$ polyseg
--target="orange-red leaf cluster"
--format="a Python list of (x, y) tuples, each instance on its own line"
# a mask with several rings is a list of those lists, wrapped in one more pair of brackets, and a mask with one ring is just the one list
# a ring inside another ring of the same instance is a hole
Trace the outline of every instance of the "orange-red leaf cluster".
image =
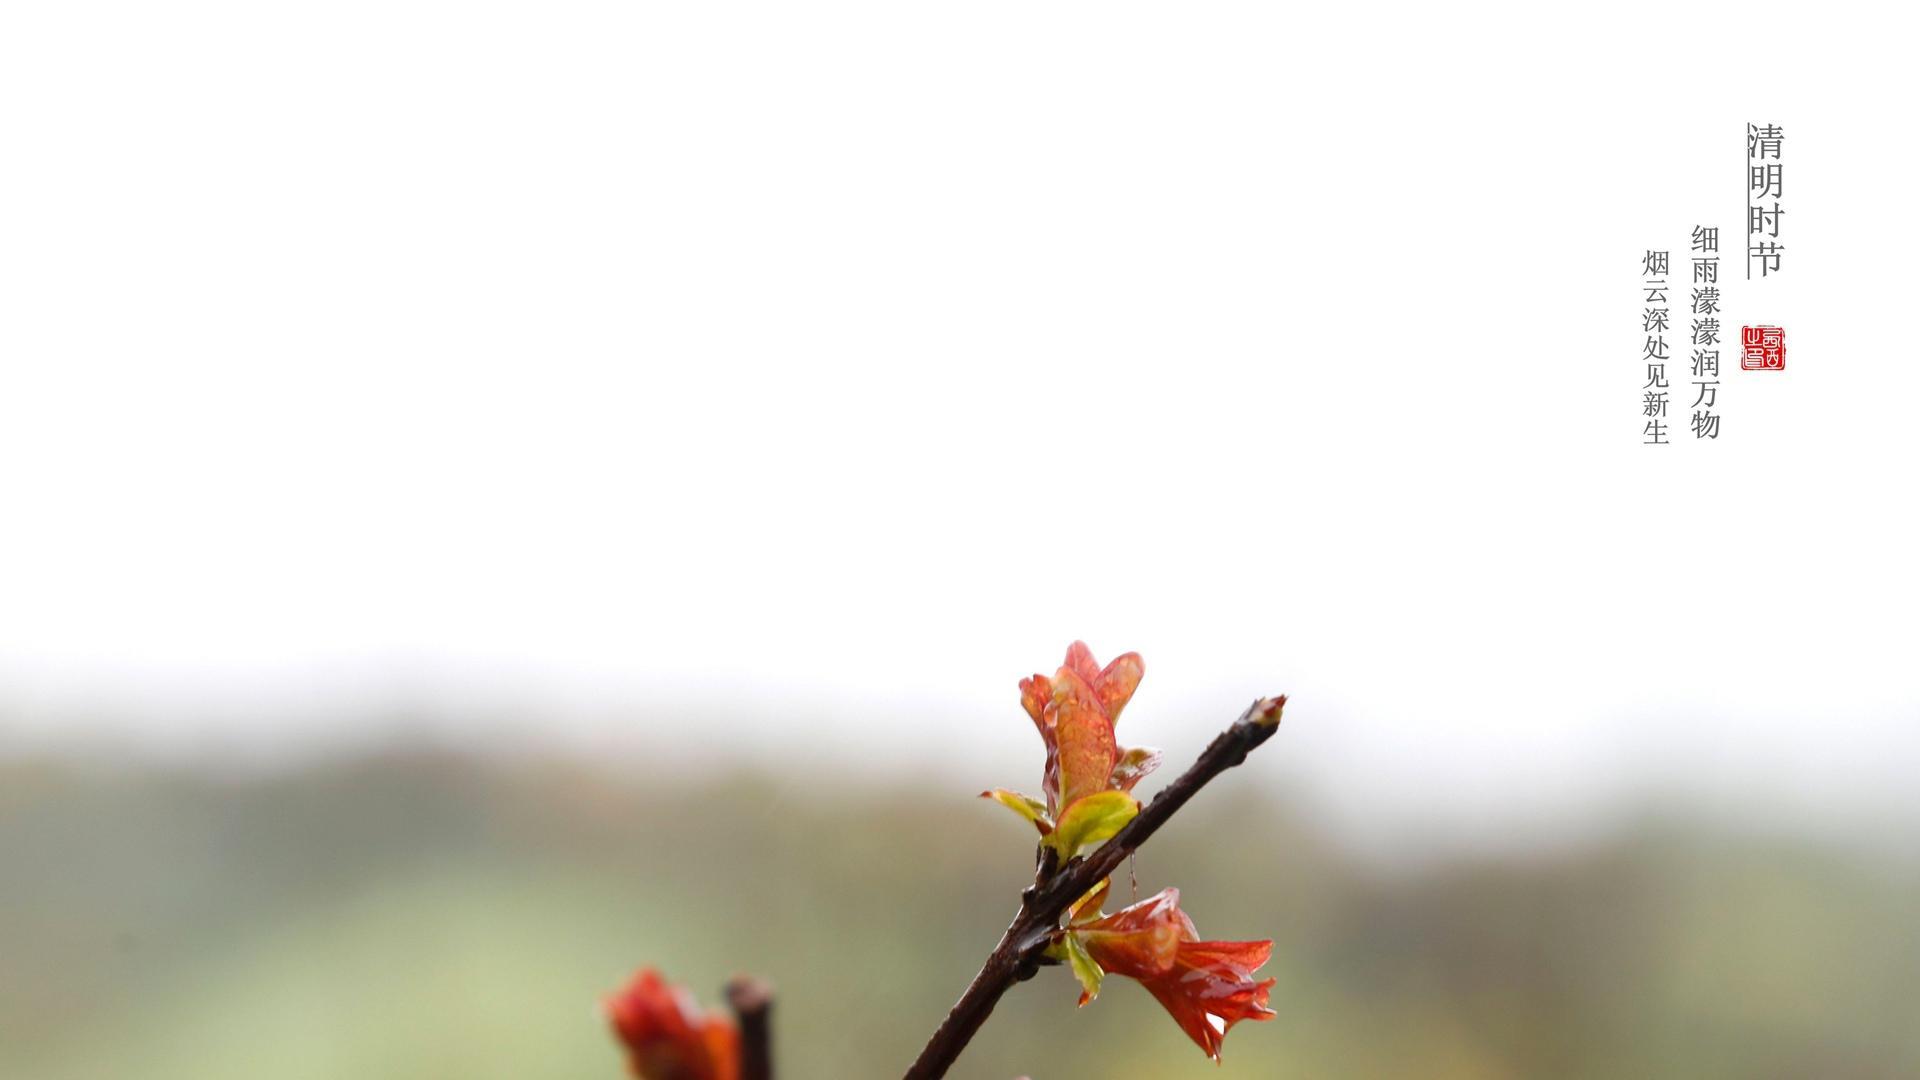
[(631, 1074), (641, 1080), (738, 1080), (740, 1069), (739, 1033), (732, 1021), (722, 1014), (703, 1012), (688, 992), (663, 980), (655, 969), (644, 968), (621, 990), (602, 999), (613, 1031), (626, 1050)]
[(1161, 1003), (1181, 1027), (1209, 1056), (1217, 1060), (1224, 1034), (1241, 1020), (1266, 1020), (1275, 1015), (1267, 1001), (1274, 979), (1255, 982), (1252, 973), (1266, 962), (1272, 950), (1272, 941), (1202, 941), (1188, 915), (1179, 909), (1179, 890), (1170, 888), (1113, 914), (1074, 923), (1065, 933), (1076, 935), (1085, 949), (1105, 973), (1123, 975), (1139, 981)]

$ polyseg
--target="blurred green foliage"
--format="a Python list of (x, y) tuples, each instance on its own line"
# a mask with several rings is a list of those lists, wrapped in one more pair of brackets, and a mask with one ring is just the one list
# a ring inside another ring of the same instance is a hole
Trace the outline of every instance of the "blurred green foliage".
[[(753, 775), (684, 783), (642, 768), (480, 760), (420, 752), (331, 763), (259, 779), (20, 762), (0, 765), (0, 1075), (15, 1080), (619, 1077), (622, 1067), (597, 1011), (597, 997), (647, 962), (714, 1002), (727, 974), (751, 969), (777, 984), (779, 1055), (786, 1078), (897, 1076), (997, 938), (1030, 871), (1032, 830), (950, 782), (884, 790), (817, 778)], [(1663, 824), (1536, 856), (1441, 860), (1414, 870), (1359, 862), (1231, 773), (1165, 829), (1138, 859), (1140, 896), (1173, 883), (1208, 937), (1274, 937), (1275, 1022), (1236, 1028), (1217, 1073), (1140, 989), (1118, 980), (1085, 1011), (1065, 970), (1048, 970), (1010, 994), (955, 1072), (960, 1077), (1690, 1077), (1920, 1076), (1920, 883), (1912, 867), (1800, 844)]]

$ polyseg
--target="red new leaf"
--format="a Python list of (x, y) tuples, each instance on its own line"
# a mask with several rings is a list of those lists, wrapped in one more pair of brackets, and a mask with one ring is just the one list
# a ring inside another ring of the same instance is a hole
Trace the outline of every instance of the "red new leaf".
[(1122, 749), (1115, 740), (1115, 720), (1134, 694), (1145, 669), (1138, 653), (1126, 653), (1102, 668), (1083, 641), (1070, 645), (1063, 664), (1052, 677), (1036, 674), (1019, 682), (1022, 704), (1041, 735), (1046, 752), (1043, 780), (1044, 802), (1007, 791), (984, 792), (1034, 823), (1047, 843), (1059, 851), (1062, 860), (1070, 859), (1082, 848), (1109, 838), (1137, 812), (1139, 806), (1129, 793), (1161, 761), (1158, 751), (1144, 748)]
[(663, 980), (654, 968), (644, 968), (621, 990), (604, 998), (603, 1004), (614, 1032), (627, 1051), (630, 1072), (641, 1080), (738, 1080), (740, 1068), (739, 1033), (730, 1019), (718, 1013), (703, 1013), (688, 992)]
[(1274, 979), (1255, 982), (1252, 974), (1269, 959), (1272, 941), (1201, 941), (1190, 919), (1179, 908), (1178, 890), (1169, 889), (1111, 915), (1087, 922), (1083, 913), (1064, 933), (1075, 936), (1102, 972), (1130, 977), (1140, 982), (1209, 1056), (1217, 1060), (1225, 1033), (1241, 1020), (1266, 1020), (1275, 1015), (1267, 1001)]

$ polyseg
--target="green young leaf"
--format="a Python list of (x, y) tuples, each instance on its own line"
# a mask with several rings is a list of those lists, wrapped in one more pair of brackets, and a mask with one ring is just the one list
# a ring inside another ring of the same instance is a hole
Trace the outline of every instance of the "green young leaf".
[(1072, 858), (1086, 845), (1098, 843), (1112, 837), (1139, 812), (1139, 803), (1128, 793), (1109, 790), (1084, 796), (1066, 807), (1051, 833), (1042, 841), (1054, 849), (1063, 863)]
[(1045, 804), (1024, 794), (1003, 789), (996, 789), (980, 793), (981, 797), (991, 799), (1007, 807), (1033, 824), (1043, 837), (1054, 831), (1054, 824), (1047, 814)]
[(1063, 937), (1068, 962), (1083, 991), (1078, 1003), (1081, 1007), (1098, 996), (1104, 975), (1104, 970), (1091, 956), (1078, 935), (1068, 931)]

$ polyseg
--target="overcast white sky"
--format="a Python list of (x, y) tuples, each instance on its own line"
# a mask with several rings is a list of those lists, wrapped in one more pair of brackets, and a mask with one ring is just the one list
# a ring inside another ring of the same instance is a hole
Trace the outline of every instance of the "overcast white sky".
[[(34, 743), (126, 737), (159, 748), (371, 735), (394, 702), (471, 714), (554, 745), (958, 760), (971, 779), (1033, 750), (1011, 683), (1055, 664), (1069, 639), (1148, 658), (1131, 737), (1187, 755), (1257, 693), (1294, 693), (1280, 777), (1357, 819), (1460, 820), (1492, 832), (1648, 787), (1870, 829), (1914, 820), (1916, 599), (1914, 262), (1901, 230), (1919, 173), (1908, 27), (1852, 19), (1841, 7), (1608, 5), (1576, 12), (1219, 6), (383, 4), (7, 5), (0, 30), (0, 730)], [(1730, 282), (1728, 319), (1788, 327), (1788, 371), (1725, 374), (1717, 443), (1639, 446), (1639, 252), (1718, 224), (1737, 278), (1746, 120), (1786, 125), (1787, 273), (1762, 287)]]

